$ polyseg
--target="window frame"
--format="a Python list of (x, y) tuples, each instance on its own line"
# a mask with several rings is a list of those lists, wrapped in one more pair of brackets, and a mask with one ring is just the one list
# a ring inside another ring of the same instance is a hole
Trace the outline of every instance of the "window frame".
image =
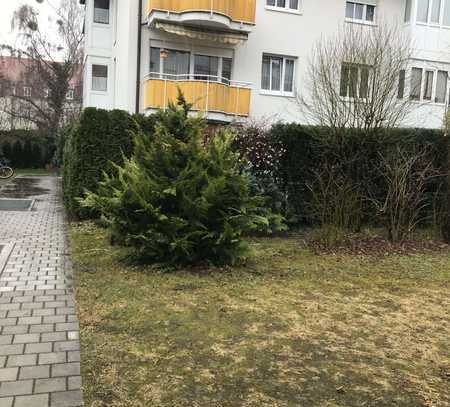
[[(345, 21), (360, 24), (371, 25), (375, 25), (377, 18), (377, 5), (367, 3), (363, 1), (345, 1)], [(355, 11), (357, 5), (363, 5), (362, 19), (355, 18)], [(373, 7), (374, 10), (373, 15), (373, 20), (367, 20), (367, 11), (368, 7)], [(347, 8), (348, 4), (353, 4), (353, 17), (347, 17)]]
[[(297, 68), (298, 58), (292, 56), (280, 55), (268, 53), (263, 53), (261, 61), (261, 72), (260, 93), (264, 95), (280, 96), (287, 97), (295, 97), (295, 85), (297, 77)], [(272, 90), (272, 58), (282, 59), (280, 83), (280, 90)], [(263, 79), (262, 74), (264, 59), (266, 57), (270, 58), (269, 72), (270, 82), (269, 89), (263, 89)], [(292, 91), (285, 91), (286, 71), (286, 61), (293, 61)]]
[[(417, 5), (415, 12), (415, 20), (416, 24), (429, 26), (436, 27), (446, 27), (446, 28), (450, 27), (450, 19), (447, 24), (444, 24), (444, 19), (445, 15), (446, 7), (450, 7), (450, 0), (428, 0), (427, 21), (420, 21), (418, 18), (419, 6)], [(432, 21), (434, 1), (440, 1), (439, 14), (438, 22)], [(410, 13), (412, 14), (413, 9)]]
[(74, 100), (75, 92), (73, 88), (69, 88), (67, 92), (66, 99), (69, 100)]
[[(446, 71), (445, 69), (441, 69), (432, 67), (411, 66), (411, 76), (409, 93), (409, 97), (413, 102), (418, 103), (422, 103), (440, 105), (445, 105), (449, 102), (450, 90), (449, 86), (450, 84), (450, 71)], [(411, 98), (412, 82), (412, 73), (414, 69), (421, 70), (421, 77), (420, 94), (419, 98)], [(444, 102), (437, 101), (437, 91), (438, 79), (439, 73), (446, 73), (446, 85), (444, 98)], [(426, 97), (427, 85), (427, 77), (430, 73), (432, 74), (431, 93), (431, 97)]]
[(285, 5), (284, 7), (280, 6), (277, 5), (279, 0), (271, 0), (276, 4), (272, 5), (268, 4), (270, 0), (264, 0), (265, 2), (265, 8), (268, 10), (282, 12), (296, 14), (302, 14), (302, 1), (304, 0), (298, 0), (297, 8), (291, 8), (290, 5), (291, 0), (283, 0), (285, 1)]
[[(93, 17), (92, 15), (93, 22), (94, 24), (98, 24), (102, 26), (106, 26), (111, 24), (111, 0), (105, 0), (108, 1), (108, 8), (106, 9), (95, 7), (95, 1), (97, 0), (94, 0), (93, 3)], [(101, 21), (96, 19), (96, 11), (97, 9), (102, 10), (108, 10), (108, 22)]]
[[(91, 91), (94, 92), (101, 94), (107, 94), (108, 92), (109, 84), (109, 80), (110, 70), (108, 65), (106, 64), (96, 63), (92, 63), (91, 68)], [(94, 78), (106, 78), (106, 85), (105, 89), (95, 89), (94, 86)], [(97, 66), (106, 67), (106, 77), (104, 77), (94, 76), (94, 66)]]
[(24, 86), (23, 89), (23, 96), (26, 97), (31, 98), (32, 96), (32, 88), (29, 86)]
[[(352, 63), (346, 62), (342, 62), (341, 67), (339, 87), (339, 96), (345, 100), (354, 101), (362, 101), (367, 100), (370, 96), (370, 70), (373, 68), (369, 65), (365, 64)], [(352, 68), (357, 70), (357, 75), (356, 96), (352, 94), (351, 89), (351, 82)], [(345, 95), (342, 94), (343, 84), (343, 75), (344, 69), (347, 69), (348, 73)], [(364, 96), (361, 96), (362, 87), (363, 81), (363, 72), (367, 72), (367, 82)]]

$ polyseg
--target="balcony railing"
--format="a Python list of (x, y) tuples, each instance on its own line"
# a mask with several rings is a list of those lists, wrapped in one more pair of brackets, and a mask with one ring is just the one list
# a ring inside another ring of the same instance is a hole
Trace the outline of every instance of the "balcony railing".
[(167, 108), (170, 102), (176, 102), (178, 95), (178, 89), (182, 92), (188, 102), (193, 104), (192, 110), (200, 111), (207, 114), (212, 113), (220, 114), (226, 116), (229, 121), (235, 118), (248, 116), (250, 108), (251, 84), (242, 82), (233, 81), (216, 76), (194, 74), (180, 75), (175, 75), (155, 73), (150, 73), (145, 80), (144, 89), (144, 108), (149, 109), (163, 109)]
[(205, 12), (210, 14), (211, 16), (215, 14), (226, 16), (233, 21), (251, 24), (255, 24), (256, 0), (148, 0), (148, 12), (149, 16), (153, 11), (164, 11), (176, 13), (199, 12)]

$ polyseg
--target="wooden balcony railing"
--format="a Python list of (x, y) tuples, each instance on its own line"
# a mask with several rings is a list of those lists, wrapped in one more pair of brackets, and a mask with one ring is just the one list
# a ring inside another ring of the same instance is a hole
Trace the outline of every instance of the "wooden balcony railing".
[(148, 0), (148, 14), (155, 10), (179, 13), (201, 11), (220, 14), (228, 17), (233, 21), (255, 24), (256, 4), (256, 0)]
[(239, 82), (233, 82), (223, 78), (209, 76), (187, 75), (170, 75), (155, 73), (151, 73), (145, 82), (144, 87), (144, 108), (149, 109), (153, 109), (166, 108), (170, 101), (176, 102), (178, 94), (178, 88), (182, 91), (187, 101), (193, 104), (192, 109), (206, 113), (220, 113), (230, 117), (249, 116), (251, 91), (250, 84)]

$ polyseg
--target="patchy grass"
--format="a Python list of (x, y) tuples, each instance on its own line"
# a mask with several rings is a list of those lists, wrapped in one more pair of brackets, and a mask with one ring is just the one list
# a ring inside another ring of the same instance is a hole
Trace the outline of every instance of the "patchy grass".
[(109, 246), (106, 232), (89, 223), (72, 225), (73, 258), (76, 275), (78, 310), (81, 324), (82, 368), (87, 406), (248, 407), (282, 406), (329, 407), (396, 406), (413, 407), (450, 406), (450, 255), (448, 251), (413, 255), (394, 255), (377, 258), (366, 256), (314, 255), (296, 238), (256, 239), (252, 241), (254, 256), (245, 266), (225, 269), (166, 272), (150, 267), (129, 266), (124, 260), (128, 249)]

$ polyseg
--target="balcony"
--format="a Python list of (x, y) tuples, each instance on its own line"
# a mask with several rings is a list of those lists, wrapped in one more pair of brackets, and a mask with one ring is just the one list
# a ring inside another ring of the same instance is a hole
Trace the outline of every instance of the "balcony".
[(162, 28), (161, 24), (179, 25), (191, 28), (195, 28), (205, 30), (238, 33), (248, 35), (251, 31), (255, 23), (256, 4), (256, 0), (148, 0), (147, 7), (149, 25), (158, 28)]
[(178, 94), (178, 88), (183, 93), (187, 101), (193, 104), (192, 110), (203, 112), (207, 119), (226, 122), (238, 120), (249, 115), (251, 91), (250, 84), (241, 82), (229, 81), (225, 78), (214, 77), (210, 76), (202, 76), (186, 75), (172, 75), (155, 73), (149, 75), (144, 85), (144, 109), (163, 109), (167, 108), (170, 102), (176, 102)]

